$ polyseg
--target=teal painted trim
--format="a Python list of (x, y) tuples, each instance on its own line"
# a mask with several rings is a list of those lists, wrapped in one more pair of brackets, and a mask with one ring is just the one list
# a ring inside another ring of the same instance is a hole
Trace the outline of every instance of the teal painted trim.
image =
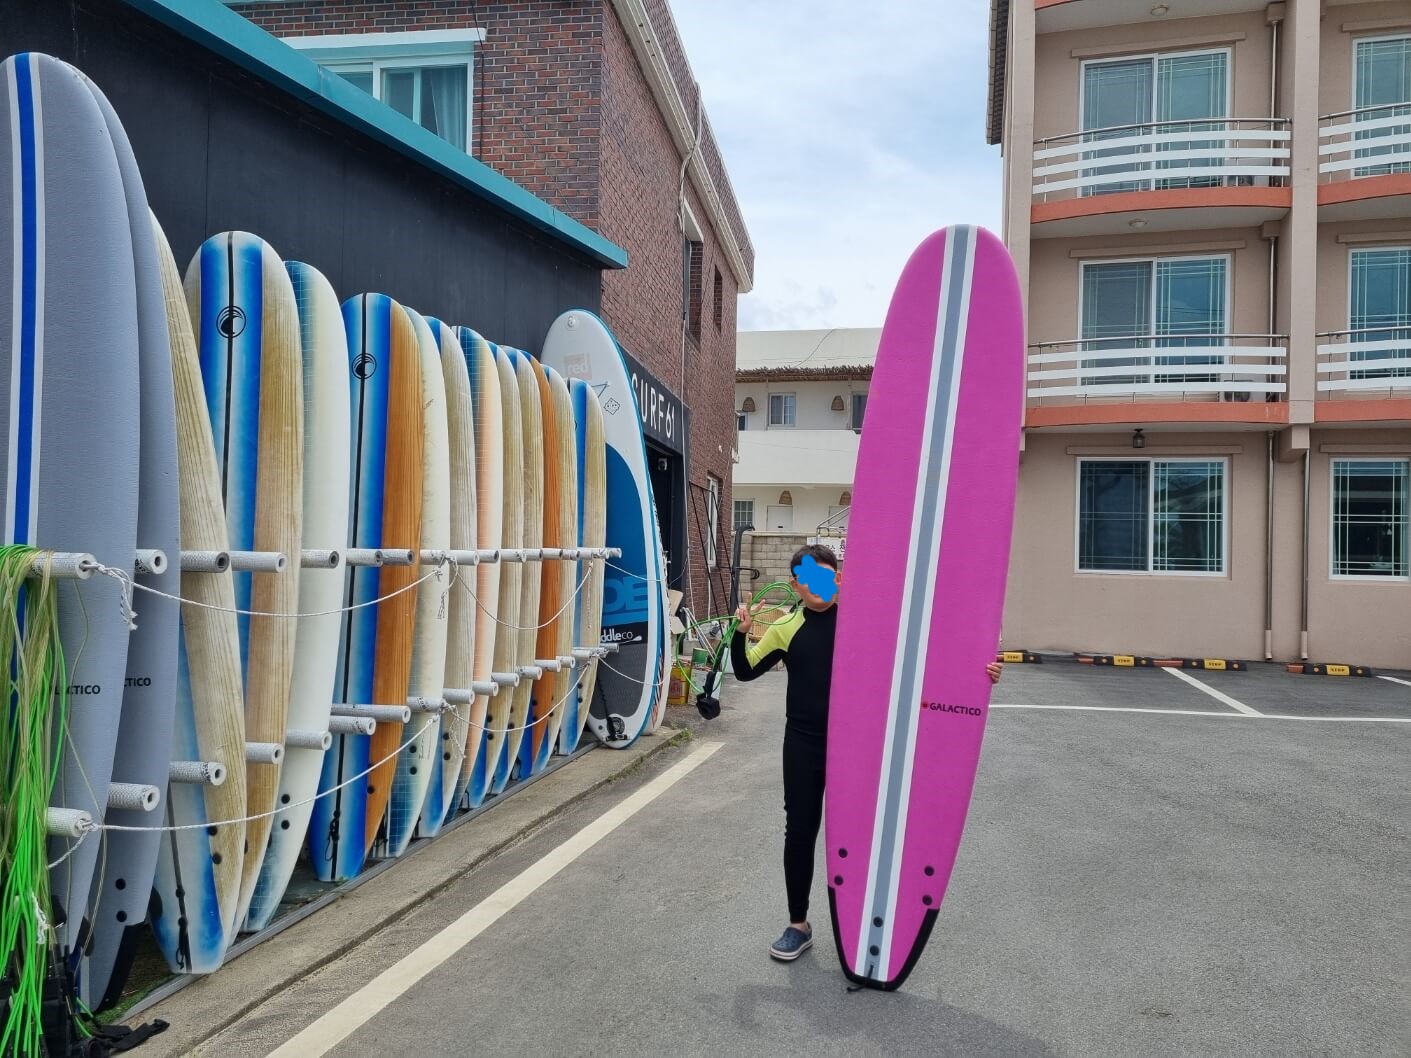
[(482, 199), (609, 268), (625, 268), (629, 262), (626, 250), (561, 212), (512, 181), (300, 54), (217, 0), (124, 0), (128, 5), (266, 81), (464, 187)]

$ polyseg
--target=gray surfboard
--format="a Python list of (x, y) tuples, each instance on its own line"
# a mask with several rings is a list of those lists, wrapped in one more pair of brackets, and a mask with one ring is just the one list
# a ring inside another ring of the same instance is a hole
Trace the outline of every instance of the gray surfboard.
[[(111, 567), (131, 570), (136, 547), (139, 407), (138, 317), (133, 246), (123, 182), (108, 127), (98, 103), (77, 70), (49, 57), (29, 52), (0, 62), (0, 373), (0, 449), (8, 472), (3, 515), (3, 543), (27, 543), (55, 551), (87, 552)], [(61, 636), (69, 668), (68, 715), (53, 803), (104, 817), (123, 698), (129, 629), (119, 616), (117, 585), (107, 577), (59, 584)], [(64, 918), (58, 941), (72, 961), (87, 930), (85, 911), (102, 843), (92, 835), (51, 872), (54, 911)], [(49, 849), (51, 861), (72, 852), (69, 839), (53, 839)]]
[[(138, 575), (139, 582), (175, 596), (180, 593), (179, 505), (175, 413), (169, 336), (154, 237), (144, 186), (128, 139), (116, 112), (91, 80), (88, 84), (108, 124), (123, 179), (133, 244), (138, 316), (140, 410), (141, 418), (137, 547), (162, 551), (170, 562), (164, 572)], [(171, 756), (176, 694), (179, 605), (173, 601), (139, 592), (134, 605), (141, 615), (129, 641), (126, 676), (113, 775), (113, 781), (155, 787), (165, 801)], [(79, 978), (82, 997), (93, 1009), (103, 1009), (119, 1000), (139, 940), (146, 935), (147, 910), (157, 861), (160, 831), (141, 832), (117, 831), (108, 833), (105, 869), (91, 896), (92, 946)], [(165, 813), (156, 807), (149, 811), (111, 809), (107, 822), (121, 825), (154, 827), (164, 822)]]

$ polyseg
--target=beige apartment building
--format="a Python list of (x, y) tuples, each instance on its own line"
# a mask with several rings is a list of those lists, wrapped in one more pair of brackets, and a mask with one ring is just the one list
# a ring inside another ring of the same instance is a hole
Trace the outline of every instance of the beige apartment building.
[(1411, 669), (1411, 2), (1342, 3), (1337, 0), (993, 0), (989, 134), (1004, 158), (1004, 231), (1027, 301), (1028, 370), (1023, 464), (1005, 628), (1007, 646), (1125, 653), (1328, 661)]

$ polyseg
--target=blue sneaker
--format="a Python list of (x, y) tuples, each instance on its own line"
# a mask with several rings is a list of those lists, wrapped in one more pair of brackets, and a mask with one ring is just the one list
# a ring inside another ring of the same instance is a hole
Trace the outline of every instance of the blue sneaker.
[(813, 945), (811, 930), (805, 931), (789, 925), (782, 935), (770, 948), (770, 955), (777, 960), (784, 961), (792, 961), (796, 959)]

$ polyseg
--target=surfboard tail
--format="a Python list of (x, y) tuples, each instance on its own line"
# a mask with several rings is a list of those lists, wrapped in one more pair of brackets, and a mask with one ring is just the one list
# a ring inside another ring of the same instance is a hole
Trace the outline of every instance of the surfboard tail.
[(893, 977), (887, 978), (885, 968), (873, 964), (868, 967), (868, 973), (860, 974), (853, 969), (855, 961), (851, 953), (846, 950), (839, 921), (834, 888), (830, 885), (828, 889), (830, 915), (836, 949), (843, 972), (850, 982), (856, 986), (885, 991), (894, 991), (900, 988), (915, 967), (927, 943), (938, 916), (938, 908), (927, 911), (922, 918), (918, 931), (905, 959)]

